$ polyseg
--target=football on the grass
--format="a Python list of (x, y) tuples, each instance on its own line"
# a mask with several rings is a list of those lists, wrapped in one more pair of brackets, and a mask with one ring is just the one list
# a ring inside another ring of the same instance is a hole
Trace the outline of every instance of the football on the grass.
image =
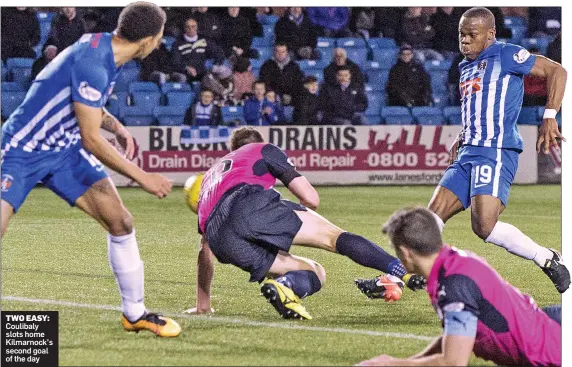
[(204, 176), (201, 172), (200, 174), (195, 174), (187, 179), (184, 186), (185, 200), (187, 204), (194, 213), (197, 213), (198, 207), (199, 195), (202, 181)]

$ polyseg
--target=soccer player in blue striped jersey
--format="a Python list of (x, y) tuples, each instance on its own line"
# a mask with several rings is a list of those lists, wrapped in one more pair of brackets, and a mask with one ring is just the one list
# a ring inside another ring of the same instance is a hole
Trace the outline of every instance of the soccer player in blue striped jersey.
[(559, 131), (555, 116), (561, 105), (564, 93), (567, 73), (561, 65), (541, 55), (531, 55), (526, 49), (513, 44), (498, 42), (495, 38), (495, 18), (487, 8), (472, 8), (465, 12), (460, 20), (459, 29), (460, 50), (466, 58), (459, 64), (460, 74), (460, 87), (463, 129), (452, 148), (452, 164), (448, 167), (429, 204), (441, 229), (447, 220), (461, 211), (471, 207), (471, 220), (474, 233), (486, 242), (501, 246), (511, 253), (526, 259), (533, 260), (549, 277), (561, 294), (570, 286), (570, 275), (559, 253), (554, 250), (540, 246), (514, 226), (498, 220), (507, 204), (510, 188), (517, 170), (519, 154), (523, 149), (523, 142), (516, 123), (521, 108), (523, 96), (523, 75), (530, 75), (547, 79), (548, 99), (537, 143), (537, 152), (542, 148), (547, 154), (550, 145), (558, 146), (557, 138), (564, 140)]
[[(2, 130), (2, 191), (1, 204), (2, 236), (4, 236), (10, 219), (18, 210), (33, 187), (39, 181), (73, 206), (78, 207), (100, 223), (108, 233), (107, 237), (109, 262), (119, 287), (123, 314), (121, 320), (126, 331), (149, 330), (160, 336), (177, 336), (181, 329), (175, 321), (147, 311), (143, 302), (144, 290), (143, 262), (140, 257), (130, 214), (124, 206), (113, 183), (104, 170), (102, 164), (138, 182), (144, 190), (160, 198), (164, 197), (171, 191), (172, 183), (162, 175), (146, 173), (130, 161), (134, 152), (133, 138), (121, 124), (103, 108), (123, 65), (131, 60), (145, 58), (160, 44), (167, 15), (161, 8), (151, 3), (139, 2), (128, 5), (121, 13), (114, 33), (85, 34), (75, 43), (64, 50), (38, 74), (22, 103), (8, 119)], [(114, 133), (125, 149), (125, 158), (101, 135), (100, 128)]]
[[(486, 242), (501, 246), (511, 253), (526, 259), (532, 260), (546, 273), (561, 294), (570, 286), (570, 274), (557, 251), (540, 246), (514, 226), (498, 220), (507, 205), (510, 188), (517, 170), (519, 154), (523, 149), (523, 143), (516, 124), (523, 100), (523, 75), (530, 75), (547, 79), (548, 99), (537, 142), (537, 152), (542, 148), (548, 153), (550, 145), (558, 146), (557, 138), (565, 141), (559, 131), (555, 116), (561, 105), (564, 93), (567, 73), (561, 65), (541, 55), (531, 55), (526, 49), (513, 44), (498, 42), (495, 37), (495, 17), (487, 8), (478, 7), (467, 10), (459, 21), (459, 48), (465, 59), (459, 64), (460, 74), (460, 90), (463, 128), (451, 149), (451, 162), (435, 191), (428, 207), (433, 213), (442, 231), (446, 221), (461, 211), (471, 207), (471, 222), (474, 233)], [(355, 281), (359, 289), (366, 294), (376, 294), (375, 279)]]

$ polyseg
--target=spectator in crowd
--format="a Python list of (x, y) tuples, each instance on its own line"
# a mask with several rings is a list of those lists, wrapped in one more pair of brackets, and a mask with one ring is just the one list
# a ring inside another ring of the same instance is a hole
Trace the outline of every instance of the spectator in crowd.
[(173, 66), (174, 72), (179, 73), (189, 82), (198, 81), (202, 79), (206, 72), (205, 63), (207, 59), (214, 59), (216, 64), (221, 64), (224, 60), (224, 54), (221, 48), (214, 42), (198, 35), (198, 25), (196, 19), (190, 18), (185, 22), (185, 32), (176, 40), (171, 49)]
[(213, 92), (214, 94), (215, 100), (219, 106), (230, 105), (234, 105), (234, 87), (232, 71), (227, 65), (214, 65), (209, 73), (208, 71), (201, 81), (201, 86)]
[(171, 36), (177, 38), (183, 34), (182, 30), (184, 30), (187, 19), (193, 18), (192, 7), (164, 7), (167, 17), (166, 23), (164, 29), (164, 36)]
[(139, 78), (144, 81), (149, 81), (154, 82), (160, 85), (164, 84), (166, 82), (176, 82), (180, 83), (186, 81), (186, 77), (180, 73), (174, 73), (171, 58), (171, 56), (164, 43), (161, 43), (159, 47), (152, 52), (149, 56), (140, 61), (140, 65), (141, 65)]
[(190, 106), (187, 110), (185, 115), (184, 124), (192, 126), (213, 126), (222, 125), (223, 123), (222, 115), (220, 107), (214, 103), (214, 94), (210, 89), (202, 88), (200, 95), (200, 100)]
[(436, 12), (430, 17), (430, 24), (435, 31), (435, 36), (433, 42), (433, 48), (446, 57), (453, 57), (458, 54), (459, 50), (458, 28), (459, 20), (454, 13), (454, 7), (439, 7)]
[(290, 58), (287, 46), (282, 43), (276, 43), (274, 47), (273, 58), (265, 61), (260, 70), (260, 80), (264, 81), (267, 86), (278, 93), (282, 98), (283, 105), (295, 104), (295, 100), (302, 89), (303, 74), (298, 64)]
[(444, 60), (444, 57), (438, 52), (432, 49), (435, 36), (435, 29), (430, 25), (429, 17), (422, 12), (423, 7), (409, 7), (407, 11), (402, 18), (398, 34), (397, 42), (402, 43), (408, 43), (415, 51), (415, 56), (420, 62), (424, 62), (426, 60)]
[(324, 81), (326, 85), (334, 86), (338, 84), (337, 79), (337, 71), (340, 67), (344, 66), (348, 66), (350, 69), (352, 77), (352, 82), (359, 85), (364, 85), (364, 77), (358, 65), (349, 59), (348, 59), (346, 50), (342, 48), (335, 48), (332, 53), (332, 61), (324, 70)]
[(254, 83), (252, 87), (253, 95), (245, 101), (244, 108), (244, 117), (247, 124), (260, 126), (265, 125), (270, 125), (273, 121), (274, 110), (273, 105), (266, 100), (265, 96), (267, 91), (265, 83), (259, 80)]
[(253, 37), (263, 37), (263, 28), (261, 24), (258, 19), (258, 11), (256, 7), (241, 7), (241, 15), (249, 20), (250, 30), (251, 28), (251, 33)]
[(329, 85), (325, 85), (320, 94), (321, 103), (324, 116), (324, 123), (337, 125), (358, 125), (362, 124), (363, 112), (367, 109), (368, 103), (363, 85), (352, 82), (351, 68), (346, 65), (337, 68), (337, 85), (333, 86)]
[(544, 37), (557, 34), (561, 28), (561, 7), (529, 7), (529, 16), (528, 29), (527, 33), (529, 37)]
[(558, 32), (556, 36), (553, 41), (549, 43), (547, 51), (547, 57), (559, 63), (563, 62), (562, 61), (561, 48), (561, 32)]
[(278, 96), (273, 90), (269, 89), (265, 92), (265, 101), (263, 104), (263, 115), (267, 120), (269, 124), (274, 125), (284, 123), (286, 122), (285, 119), (284, 109)]
[(57, 50), (56, 46), (50, 45), (44, 49), (42, 56), (34, 61), (32, 68), (31, 77), (33, 81), (44, 67), (52, 61), (57, 55)]
[(376, 37), (377, 30), (376, 29), (376, 13), (374, 8), (370, 7), (356, 7), (352, 8), (350, 22), (349, 27), (350, 31), (363, 37), (368, 40), (371, 37)]
[(240, 15), (240, 7), (228, 7), (228, 13), (222, 21), (223, 26), (221, 44), (226, 57), (230, 58), (231, 57), (235, 58), (240, 56), (250, 58), (254, 58), (258, 56), (258, 52), (256, 50), (252, 50), (251, 47), (253, 37), (251, 31), (249, 20), (241, 15)]
[(208, 11), (210, 9), (207, 7), (198, 7), (196, 12), (193, 14), (193, 18), (197, 20), (198, 24), (198, 34), (217, 43), (217, 44), (221, 44), (223, 27), (221, 20), (217, 15), (213, 13)]
[(24, 7), (10, 8), (6, 7), (2, 7), (1, 14), (1, 35), (0, 39), (1, 45), (1, 58), (5, 61), (9, 58), (36, 58), (36, 53), (33, 48), (37, 45), (40, 39), (40, 26), (34, 10)]
[(390, 70), (387, 87), (387, 92), (390, 106), (405, 106), (409, 107), (418, 106), (429, 106), (432, 100), (431, 91), (430, 77), (420, 62), (414, 60), (413, 51), (410, 45), (405, 44), (400, 49), (398, 62)]
[(63, 7), (54, 19), (47, 39), (44, 45), (44, 48), (50, 45), (56, 46), (58, 52), (62, 52), (66, 48), (78, 40), (86, 31), (86, 26), (85, 22), (81, 16), (77, 14), (75, 7)]
[(252, 86), (255, 81), (255, 77), (252, 71), (252, 67), (250, 63), (249, 59), (242, 57), (238, 57), (233, 66), (234, 95), (236, 100), (239, 101), (243, 99), (245, 94), (249, 94), (251, 90)]
[[(115, 30), (119, 16), (123, 8), (121, 7), (95, 7), (90, 9), (84, 14), (83, 18), (86, 22), (86, 33), (90, 33), (112, 32)], [(89, 19), (90, 23), (94, 22), (94, 24), (87, 24)]]
[(305, 16), (301, 7), (291, 7), (288, 12), (275, 24), (275, 32), (276, 42), (281, 43), (285, 43), (290, 51), (292, 56), (297, 59), (319, 59), (319, 54), (316, 49), (317, 43), (317, 35), (316, 30), (308, 18)]
[(459, 68), (459, 63), (464, 60), (464, 56), (462, 54), (458, 53), (456, 57), (454, 58), (451, 66), (448, 72), (448, 84), (449, 100), (451, 105), (456, 106), (461, 105), (461, 98), (459, 90), (460, 73)]
[(303, 81), (304, 88), (294, 110), (293, 119), (295, 125), (315, 125), (320, 124), (322, 115), (320, 108), (320, 99), (318, 95), (318, 91), (319, 87), (317, 78), (314, 76), (307, 76)]
[[(528, 75), (524, 75), (524, 87), (523, 106), (542, 106), (546, 105), (547, 99), (547, 88), (546, 79), (532, 76)], [(539, 55), (539, 49), (532, 47), (529, 50), (530, 53), (534, 55)]]
[(404, 9), (396, 7), (374, 7), (375, 15), (375, 22), (376, 36), (378, 37), (397, 38), (397, 31), (400, 26), (400, 21), (404, 13)]
[(345, 7), (307, 7), (307, 13), (310, 20), (316, 27), (319, 36), (330, 37), (351, 37), (352, 35), (349, 29), (350, 8)]

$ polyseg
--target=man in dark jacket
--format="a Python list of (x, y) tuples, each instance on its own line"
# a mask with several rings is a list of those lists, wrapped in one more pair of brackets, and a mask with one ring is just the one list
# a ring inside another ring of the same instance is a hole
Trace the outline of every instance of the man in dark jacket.
[(28, 58), (35, 58), (36, 54), (32, 47), (37, 45), (40, 39), (40, 28), (35, 11), (25, 7), (11, 8), (3, 7), (1, 13), (1, 58), (5, 61), (9, 58), (15, 58), (19, 57)]
[(413, 59), (413, 51), (410, 45), (405, 44), (400, 49), (398, 62), (390, 70), (387, 87), (387, 92), (389, 99), (389, 105), (394, 106), (405, 106), (409, 107), (416, 106), (429, 106), (431, 102), (431, 92), (430, 77), (424, 68), (422, 64)]
[(221, 20), (218, 15), (208, 11), (209, 7), (198, 7), (196, 12), (192, 16), (197, 20), (198, 24), (198, 33), (202, 36), (206, 38), (215, 41), (219, 45), (222, 38), (222, 31), (223, 29)]
[(226, 57), (236, 56), (240, 56), (248, 58), (252, 58), (259, 55), (255, 50), (251, 50), (251, 46), (253, 37), (251, 31), (250, 23), (248, 19), (240, 14), (240, 7), (228, 7), (228, 14), (224, 17), (222, 22), (223, 26), (221, 44)]
[(57, 55), (57, 49), (54, 45), (50, 45), (44, 49), (42, 57), (35, 60), (32, 66), (31, 79), (34, 80), (44, 67), (52, 61)]
[(316, 30), (303, 11), (301, 7), (292, 7), (275, 25), (275, 31), (276, 41), (280, 43), (285, 43), (290, 51), (299, 59), (317, 59), (319, 54), (315, 51), (317, 44), (317, 34)]
[(295, 104), (298, 96), (302, 89), (302, 83), (304, 75), (300, 69), (299, 65), (290, 58), (286, 44), (276, 43), (274, 49), (273, 58), (266, 61), (262, 66), (260, 70), (260, 80), (264, 81), (266, 85), (282, 97), (283, 105)]
[(363, 86), (364, 84), (364, 77), (361, 71), (359, 66), (355, 63), (347, 58), (347, 53), (345, 49), (341, 48), (334, 48), (332, 55), (332, 61), (324, 70), (324, 81), (326, 85), (335, 86), (338, 84), (337, 79), (337, 72), (340, 67), (345, 66), (349, 67), (351, 72), (352, 80), (353, 83)]
[(322, 115), (320, 103), (320, 99), (318, 95), (318, 79), (314, 76), (307, 76), (304, 80), (304, 88), (298, 101), (298, 103), (294, 110), (293, 116), (294, 124), (299, 125), (316, 125), (320, 123)]
[(202, 37), (197, 33), (198, 25), (196, 19), (190, 18), (185, 22), (185, 33), (176, 40), (171, 49), (173, 66), (174, 71), (185, 76), (188, 82), (201, 80), (206, 71), (205, 65), (206, 59), (214, 59), (217, 64), (224, 62), (224, 54), (222, 50), (214, 41)]
[(459, 19), (454, 12), (454, 7), (439, 7), (436, 13), (433, 14), (430, 19), (430, 23), (435, 32), (435, 36), (433, 42), (433, 47), (444, 56), (451, 56), (456, 55), (459, 51), (458, 29)]
[(327, 124), (344, 125), (361, 125), (363, 112), (367, 109), (368, 102), (363, 85), (352, 82), (351, 68), (346, 65), (338, 68), (337, 75), (337, 85), (333, 86), (329, 85), (325, 85), (320, 95), (324, 118), (323, 122)]
[(81, 16), (77, 14), (75, 7), (63, 7), (58, 15), (54, 18), (48, 38), (44, 45), (44, 49), (50, 45), (56, 46), (59, 54), (66, 48), (78, 40), (86, 31), (86, 26), (85, 22)]

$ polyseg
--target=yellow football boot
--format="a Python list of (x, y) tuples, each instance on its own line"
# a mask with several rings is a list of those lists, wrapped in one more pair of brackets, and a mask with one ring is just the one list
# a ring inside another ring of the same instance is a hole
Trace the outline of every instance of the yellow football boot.
[(273, 279), (268, 279), (263, 282), (261, 289), (261, 293), (273, 306), (284, 319), (302, 319), (312, 320), (311, 316), (301, 304), (299, 298), (295, 295), (291, 289)]
[(147, 330), (152, 332), (158, 336), (165, 337), (175, 337), (179, 335), (181, 331), (180, 325), (175, 321), (173, 319), (162, 316), (155, 313), (146, 313), (135, 322), (130, 322), (123, 314), (121, 318), (122, 325), (125, 330), (129, 332), (138, 332), (142, 330)]

